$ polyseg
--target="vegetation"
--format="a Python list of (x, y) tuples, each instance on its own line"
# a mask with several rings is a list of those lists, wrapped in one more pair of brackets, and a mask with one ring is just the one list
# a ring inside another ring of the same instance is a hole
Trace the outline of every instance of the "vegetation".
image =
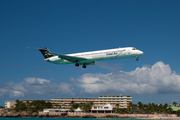
[(0, 106), (0, 108), (6, 108), (4, 106)]
[(74, 111), (73, 110), (78, 108), (78, 107), (82, 109), (84, 113), (85, 112), (90, 112), (93, 105), (93, 102), (79, 103), (81, 104), (76, 103), (73, 101), (72, 100), (70, 104), (71, 106), (70, 111)]
[[(136, 103), (138, 104), (132, 104), (134, 103), (130, 102), (129, 101), (128, 108), (119, 108), (120, 105), (118, 104), (116, 104), (114, 108), (113, 107), (115, 113), (119, 113), (124, 114), (124, 113), (133, 114), (156, 114), (154, 113), (161, 114), (172, 114), (173, 112), (172, 108), (170, 107), (169, 106), (167, 103), (163, 105), (161, 104), (156, 104), (152, 103), (144, 104), (140, 102)], [(14, 110), (19, 111), (29, 111), (36, 112), (41, 111), (45, 108), (53, 108), (51, 107), (60, 108), (64, 106), (62, 105), (55, 104), (48, 102), (43, 101), (45, 100), (35, 100), (32, 102), (26, 101), (28, 102), (24, 102), (17, 100), (16, 101), (16, 108), (15, 106)], [(93, 102), (79, 103), (80, 104), (73, 102), (75, 101), (71, 101), (70, 106), (70, 111), (72, 112), (79, 107), (80, 108), (84, 111), (82, 112), (90, 112), (93, 105)], [(174, 102), (173, 103), (174, 106), (178, 106), (178, 103)], [(177, 113), (176, 114), (180, 115), (180, 110), (179, 110), (175, 112)], [(5, 107), (1, 107), (0, 105), (0, 108), (4, 108)]]
[(16, 100), (16, 108), (15, 106), (14, 110), (19, 111), (29, 111), (36, 112), (41, 111), (45, 108), (52, 108), (52, 103), (48, 102), (47, 103), (43, 100), (35, 100), (32, 102), (30, 103), (28, 100), (26, 103), (22, 102), (23, 101)]
[(163, 104), (165, 105), (159, 104), (160, 105), (152, 103), (144, 104), (140, 102), (139, 101), (137, 105), (132, 103), (131, 101), (128, 106), (128, 108), (124, 108), (122, 109), (121, 107), (121, 110), (118, 106), (117, 108), (118, 105), (116, 105), (115, 110), (116, 113), (122, 113), (137, 114), (152, 114), (156, 113), (161, 114), (169, 114), (173, 113), (173, 111), (169, 106), (168, 108), (168, 104)]

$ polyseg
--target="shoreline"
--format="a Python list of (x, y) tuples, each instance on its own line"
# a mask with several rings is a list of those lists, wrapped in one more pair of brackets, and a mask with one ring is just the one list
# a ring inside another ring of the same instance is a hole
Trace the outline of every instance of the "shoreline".
[(141, 119), (180, 119), (176, 114), (125, 114), (109, 113), (87, 113), (77, 112), (79, 113), (73, 112), (69, 112), (65, 114), (62, 114), (58, 112), (52, 112), (48, 113), (40, 112), (39, 113), (27, 111), (28, 112), (22, 111), (24, 112), (7, 111), (0, 111), (0, 117), (14, 117), (31, 118), (124, 118)]

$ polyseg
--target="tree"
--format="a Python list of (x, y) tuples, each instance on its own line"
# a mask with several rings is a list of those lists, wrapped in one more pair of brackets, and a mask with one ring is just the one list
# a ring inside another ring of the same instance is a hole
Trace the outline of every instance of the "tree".
[(179, 104), (177, 102), (173, 102), (173, 105), (176, 106)]
[(0, 106), (0, 108), (6, 108), (4, 106)]
[(167, 107), (167, 113), (172, 114), (173, 113), (173, 109), (169, 107), (168, 109)]
[(119, 108), (119, 104), (117, 104), (114, 106), (118, 109)]
[(177, 116), (180, 116), (180, 110), (177, 110), (176, 112)]
[(16, 108), (15, 106), (14, 110), (19, 111), (25, 111), (27, 108), (26, 104), (21, 101), (20, 102), (17, 98), (16, 103)]
[(114, 109), (113, 107), (113, 111), (115, 111), (115, 113), (119, 113), (120, 112), (119, 105), (120, 104), (116, 104), (115, 107)]
[(85, 105), (85, 103), (80, 103), (79, 106), (81, 109), (84, 109)]
[(86, 112), (90, 112), (91, 108), (92, 108), (93, 102), (89, 102), (85, 103), (85, 105), (83, 111)]
[(143, 109), (144, 107), (142, 102), (138, 102), (137, 104), (139, 108), (139, 109)]
[(16, 108), (15, 106), (14, 110), (19, 111), (27, 111), (38, 112), (40, 110), (41, 111), (45, 108), (52, 108), (52, 103), (48, 102), (47, 103), (43, 100), (34, 100), (33, 102), (29, 103), (29, 101), (25, 102), (25, 103), (21, 101), (17, 100), (16, 101)]
[(133, 104), (134, 103), (130, 102), (128, 103), (128, 107), (132, 108)]

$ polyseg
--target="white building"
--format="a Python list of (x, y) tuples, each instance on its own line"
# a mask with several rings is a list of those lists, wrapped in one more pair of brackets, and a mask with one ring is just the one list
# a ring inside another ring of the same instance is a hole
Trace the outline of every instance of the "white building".
[(48, 109), (43, 109), (43, 112), (45, 113), (58, 112), (62, 112), (60, 113), (64, 112), (68, 112), (70, 110), (68, 109), (59, 109), (47, 108)]
[(109, 104), (107, 104), (103, 106), (93, 106), (91, 110), (91, 113), (112, 113), (113, 111), (113, 107)]
[(6, 101), (5, 104), (5, 108), (11, 108), (16, 106), (15, 103), (16, 105), (16, 101)]

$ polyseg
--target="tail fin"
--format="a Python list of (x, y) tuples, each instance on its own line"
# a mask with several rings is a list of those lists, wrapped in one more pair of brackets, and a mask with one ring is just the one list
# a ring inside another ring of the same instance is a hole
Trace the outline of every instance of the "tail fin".
[(53, 56), (55, 55), (52, 55), (48, 49), (49, 48), (42, 48), (44, 49), (39, 49), (39, 50), (45, 58), (48, 58)]
[(32, 48), (28, 47), (28, 48), (33, 49), (38, 49), (46, 59), (47, 58), (54, 56), (55, 55), (52, 55), (48, 48)]

